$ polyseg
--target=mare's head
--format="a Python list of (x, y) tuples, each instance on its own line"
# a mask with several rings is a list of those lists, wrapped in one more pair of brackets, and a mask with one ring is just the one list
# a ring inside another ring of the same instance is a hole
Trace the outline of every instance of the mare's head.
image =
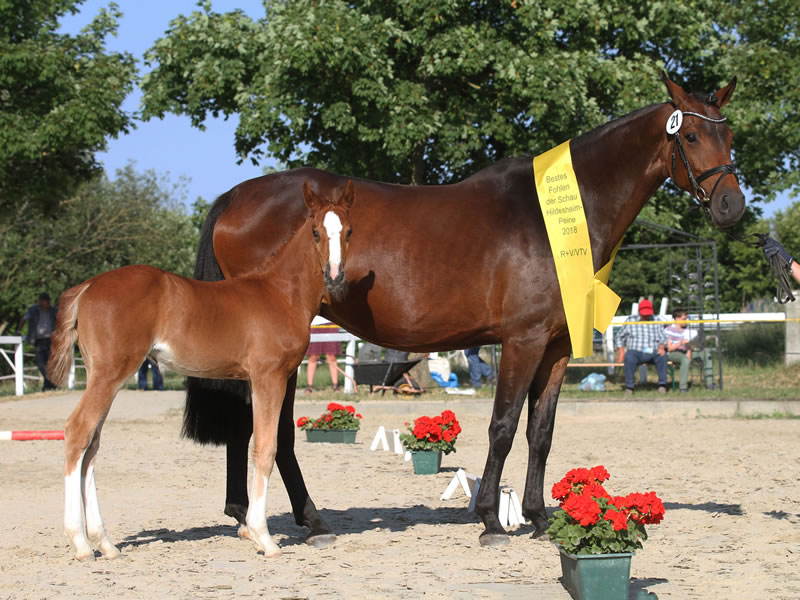
[(711, 94), (688, 94), (678, 85), (662, 74), (674, 108), (665, 125), (669, 151), (668, 162), (668, 171), (674, 183), (694, 196), (715, 225), (721, 228), (733, 226), (739, 221), (745, 211), (745, 199), (732, 165), (731, 148), (733, 134), (720, 111), (730, 100), (736, 84), (735, 78), (726, 86)]
[(312, 230), (315, 244), (326, 288), (332, 298), (336, 300), (343, 298), (347, 290), (347, 285), (344, 265), (352, 229), (349, 218), (349, 211), (354, 199), (354, 187), (352, 181), (348, 180), (346, 187), (338, 199), (332, 201), (322, 198), (312, 191), (307, 180), (303, 187), (305, 204), (311, 211)]

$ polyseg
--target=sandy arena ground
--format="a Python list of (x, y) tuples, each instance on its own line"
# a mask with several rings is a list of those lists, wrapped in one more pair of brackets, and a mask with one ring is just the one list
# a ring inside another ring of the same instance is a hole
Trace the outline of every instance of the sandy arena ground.
[[(560, 582), (559, 554), (549, 542), (531, 539), (529, 527), (512, 530), (510, 546), (486, 550), (477, 543), (482, 528), (461, 491), (445, 502), (438, 499), (458, 467), (480, 475), (484, 466), (491, 401), (471, 399), (415, 404), (388, 398), (356, 403), (365, 418), (356, 445), (297, 443), (297, 453), (313, 498), (339, 536), (332, 547), (317, 550), (304, 544), (305, 530), (294, 525), (287, 496), (277, 474), (270, 487), (269, 528), (284, 554), (275, 560), (258, 555), (252, 542), (239, 540), (232, 520), (224, 516), (224, 450), (195, 445), (179, 438), (183, 398), (180, 392), (122, 392), (117, 399), (104, 430), (97, 469), (99, 494), (107, 529), (124, 554), (120, 560), (77, 563), (62, 532), (63, 490), (63, 442), (0, 442), (0, 599), (99, 598), (420, 598), (518, 598), (569, 599)], [(614, 493), (656, 490), (668, 511), (664, 523), (650, 527), (650, 539), (632, 562), (631, 599), (644, 590), (661, 598), (756, 598), (787, 599), (800, 597), (800, 420), (695, 418), (695, 410), (644, 417), (639, 410), (599, 409), (583, 412), (562, 401), (548, 465), (546, 491), (571, 467), (603, 464), (613, 476), (607, 487)], [(455, 453), (443, 458), (444, 472), (434, 476), (413, 476), (411, 464), (388, 452), (369, 452), (369, 445), (379, 424), (393, 429), (421, 414), (437, 413), (446, 408), (454, 409), (464, 428)], [(0, 429), (61, 429), (79, 396), (73, 393), (34, 396), (0, 402)], [(523, 419), (502, 480), (522, 494), (527, 453)], [(296, 415), (319, 416), (326, 402), (298, 401)]]

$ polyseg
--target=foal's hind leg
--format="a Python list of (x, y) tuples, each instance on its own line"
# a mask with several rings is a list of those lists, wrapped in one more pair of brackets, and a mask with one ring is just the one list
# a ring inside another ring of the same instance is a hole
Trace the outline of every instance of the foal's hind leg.
[(94, 466), (96, 455), (99, 449), (101, 432), (104, 418), (98, 426), (94, 436), (83, 458), (83, 496), (86, 519), (86, 525), (88, 538), (92, 545), (99, 549), (105, 558), (112, 559), (120, 555), (120, 551), (111, 541), (105, 529), (100, 509), (94, 474)]
[(99, 447), (100, 431), (114, 397), (126, 377), (117, 377), (111, 380), (100, 380), (90, 371), (86, 391), (65, 424), (65, 499), (64, 528), (75, 549), (77, 560), (90, 560), (94, 558), (93, 544), (97, 546), (105, 557), (112, 558), (118, 555), (119, 551), (111, 542), (106, 534), (99, 508), (94, 475), (94, 461)]
[(272, 369), (258, 369), (259, 375), (251, 381), (254, 430), (254, 439), (253, 460), (254, 466), (250, 500), (246, 518), (248, 530), (257, 547), (268, 557), (280, 556), (280, 550), (271, 538), (267, 526), (266, 516), (269, 479), (274, 466), (277, 444), (277, 433), (282, 397), (286, 384), (286, 377), (280, 375)]
[(547, 348), (544, 358), (531, 387), (529, 398), (529, 414), (526, 434), (529, 447), (529, 460), (522, 506), (524, 517), (532, 522), (535, 528), (534, 536), (542, 535), (548, 527), (543, 491), (546, 462), (551, 446), (558, 398), (571, 348), (567, 338), (561, 338)]

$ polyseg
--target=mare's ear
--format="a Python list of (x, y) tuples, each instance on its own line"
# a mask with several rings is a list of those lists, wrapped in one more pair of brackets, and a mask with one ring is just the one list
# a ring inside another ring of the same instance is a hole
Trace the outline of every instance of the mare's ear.
[(664, 83), (671, 98), (675, 104), (680, 104), (687, 100), (687, 94), (680, 86), (669, 79), (666, 72), (662, 71), (661, 76)]
[(337, 204), (344, 207), (348, 212), (353, 203), (354, 199), (354, 185), (352, 180), (348, 180), (346, 187), (344, 192), (338, 201)]
[(319, 207), (322, 203), (321, 199), (311, 190), (310, 185), (308, 180), (306, 180), (303, 185), (304, 201), (307, 207), (313, 212), (315, 211), (315, 207)]
[(718, 90), (714, 95), (718, 98), (718, 106), (721, 108), (726, 105), (729, 101), (732, 95), (737, 83), (737, 78), (734, 76), (727, 86)]

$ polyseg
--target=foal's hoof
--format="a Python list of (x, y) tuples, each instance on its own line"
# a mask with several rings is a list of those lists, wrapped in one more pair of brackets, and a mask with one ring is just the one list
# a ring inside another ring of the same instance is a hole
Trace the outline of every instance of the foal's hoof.
[(75, 556), (76, 560), (83, 562), (91, 562), (95, 560), (95, 554), (93, 550), (88, 552), (76, 553)]
[(507, 534), (494, 534), (484, 533), (479, 537), (479, 541), (481, 546), (490, 547), (497, 547), (507, 545), (511, 543)]
[(245, 524), (241, 524), (238, 529), (237, 534), (240, 539), (244, 539), (251, 540), (253, 539), (248, 528)]
[(106, 560), (113, 560), (118, 558), (122, 556), (122, 554), (119, 549), (112, 545), (107, 549), (101, 550), (102, 558)]
[(336, 534), (330, 534), (310, 535), (306, 540), (306, 544), (318, 549), (326, 548), (334, 543), (336, 539)]

